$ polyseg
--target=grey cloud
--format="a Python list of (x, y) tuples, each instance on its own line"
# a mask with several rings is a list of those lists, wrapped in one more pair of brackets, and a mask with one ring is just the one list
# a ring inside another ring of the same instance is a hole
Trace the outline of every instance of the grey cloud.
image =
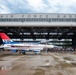
[(74, 1), (69, 0), (69, 4), (67, 0), (64, 4), (64, 0), (40, 0), (41, 4), (40, 2), (39, 6), (35, 7), (37, 6), (33, 5), (34, 4), (39, 1), (36, 1), (30, 5), (30, 2), (31, 4), (32, 0), (0, 0), (0, 13), (76, 13), (76, 4), (75, 6), (76, 2), (75, 0), (72, 0)]

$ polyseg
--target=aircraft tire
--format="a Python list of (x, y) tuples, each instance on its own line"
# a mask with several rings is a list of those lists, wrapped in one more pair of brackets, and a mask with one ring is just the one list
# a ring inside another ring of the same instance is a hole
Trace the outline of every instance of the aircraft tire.
[(25, 55), (27, 53), (24, 52), (21, 54)]

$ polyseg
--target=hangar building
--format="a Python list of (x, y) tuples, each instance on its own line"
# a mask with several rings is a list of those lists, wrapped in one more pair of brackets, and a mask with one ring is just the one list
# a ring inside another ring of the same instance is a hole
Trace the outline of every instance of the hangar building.
[(70, 42), (73, 44), (71, 44), (74, 48), (76, 45), (76, 14), (68, 14), (52, 13), (35, 13), (37, 14), (33, 13), (28, 13), (30, 14), (0, 14), (0, 32), (3, 32), (7, 34), (10, 38), (14, 39), (15, 38), (24, 40), (22, 39), (32, 39), (36, 40), (37, 39), (45, 39), (49, 40), (50, 39), (56, 39), (60, 40), (63, 39), (69, 39), (73, 40)]

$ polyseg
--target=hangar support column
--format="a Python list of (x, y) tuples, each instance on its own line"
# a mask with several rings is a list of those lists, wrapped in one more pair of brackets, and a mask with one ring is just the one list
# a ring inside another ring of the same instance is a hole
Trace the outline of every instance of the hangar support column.
[(74, 49), (75, 51), (76, 47), (76, 33), (74, 33), (74, 35), (72, 37), (72, 46)]

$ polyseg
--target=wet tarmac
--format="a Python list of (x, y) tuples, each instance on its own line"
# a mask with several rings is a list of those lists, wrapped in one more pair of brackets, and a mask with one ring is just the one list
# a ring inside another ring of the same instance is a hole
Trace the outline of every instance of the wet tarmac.
[(25, 55), (13, 54), (1, 54), (0, 57), (0, 75), (76, 75), (76, 54), (72, 53), (56, 53), (54, 52), (50, 53), (52, 52), (47, 53), (43, 52), (45, 53), (41, 53), (41, 55), (36, 55), (29, 53)]

